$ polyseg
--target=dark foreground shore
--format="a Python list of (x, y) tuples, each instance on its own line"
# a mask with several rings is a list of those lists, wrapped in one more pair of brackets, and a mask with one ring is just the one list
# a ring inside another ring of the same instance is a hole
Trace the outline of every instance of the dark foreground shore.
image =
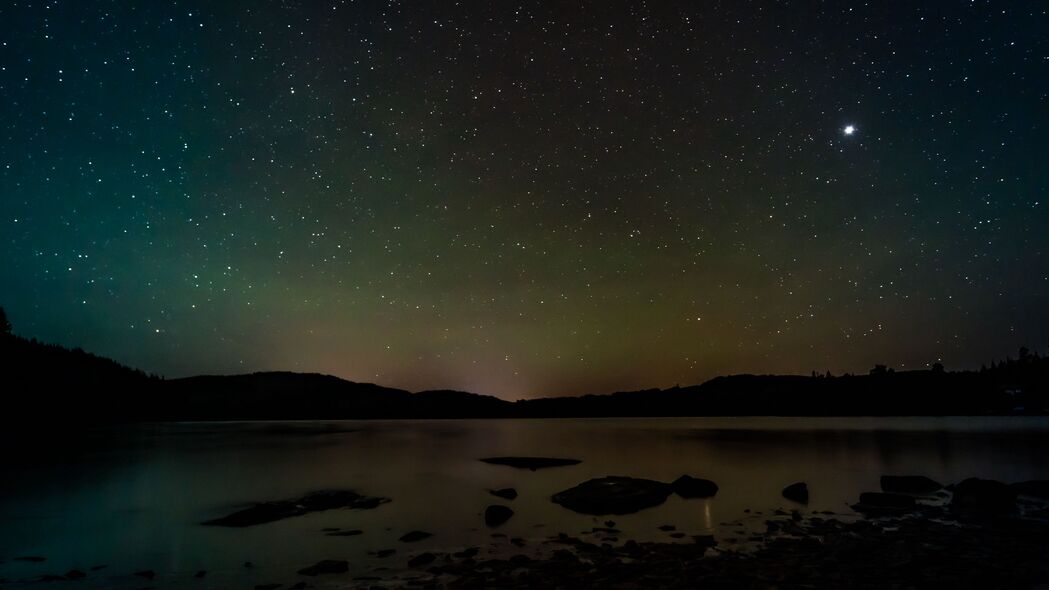
[(565, 535), (547, 542), (559, 547), (548, 560), (522, 556), (477, 562), (443, 558), (426, 572), (430, 575), (403, 581), (412, 587), (482, 588), (610, 588), (625, 589), (668, 588), (1031, 588), (1049, 582), (1049, 522), (1029, 518), (957, 523), (949, 520), (951, 516), (941, 509), (932, 509), (921, 515), (865, 519), (853, 522), (815, 516), (782, 515), (769, 520), (769, 533), (761, 536), (758, 549), (751, 551), (721, 551), (705, 537), (697, 537), (694, 543), (612, 543), (582, 539)]
[[(333, 556), (278, 575), (266, 583), (218, 579), (201, 570), (191, 577), (146, 571), (109, 578), (113, 582), (139, 578), (148, 588), (240, 587), (270, 590), (317, 588), (365, 588), (371, 590), (402, 588), (484, 589), (489, 588), (619, 589), (690, 588), (1049, 588), (1049, 480), (1009, 484), (973, 478), (944, 488), (924, 477), (882, 477), (883, 491), (863, 493), (852, 507), (837, 513), (805, 508), (806, 496), (798, 497), (793, 509), (747, 510), (744, 517), (718, 526), (731, 534), (716, 537), (676, 528), (671, 522), (658, 528), (667, 541), (639, 541), (627, 538), (607, 512), (597, 513), (589, 530), (523, 539), (498, 533), (499, 525), (514, 514), (508, 508), (502, 520), (487, 522), (492, 529), (490, 546), (411, 550), (414, 543), (432, 535), (419, 530), (401, 536), (398, 548), (369, 553), (383, 564), (364, 573), (346, 560), (353, 556)], [(348, 492), (314, 494), (288, 502), (262, 503), (206, 525), (238, 528), (338, 507), (372, 509), (388, 501)], [(15, 580), (0, 579), (0, 588), (60, 585), (67, 588), (102, 580), (109, 568), (102, 566), (90, 570)], [(628, 478), (604, 478), (577, 486), (589, 493), (594, 481), (615, 480), (615, 498), (596, 497), (628, 512), (649, 499), (637, 492), (660, 483)], [(697, 479), (684, 477), (673, 484), (678, 493), (701, 490)], [(361, 535), (361, 531), (329, 528), (328, 535)], [(785, 487), (783, 497), (790, 500), (805, 483)], [(493, 497), (510, 497), (509, 490), (491, 490)], [(44, 557), (19, 557), (21, 561), (45, 561)], [(715, 485), (703, 495), (718, 493)]]

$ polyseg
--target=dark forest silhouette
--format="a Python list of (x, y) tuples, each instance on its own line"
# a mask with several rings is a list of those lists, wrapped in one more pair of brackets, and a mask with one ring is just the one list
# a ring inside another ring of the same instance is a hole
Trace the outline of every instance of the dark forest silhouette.
[(4, 312), (0, 307), (0, 355), (2, 359), (7, 421), (29, 417), (42, 419), (112, 421), (401, 418), (461, 418), (774, 415), (791, 416), (1049, 414), (1049, 359), (1022, 347), (1017, 356), (974, 371), (948, 372), (938, 363), (928, 370), (898, 371), (877, 364), (867, 375), (739, 375), (718, 377), (699, 385), (572, 397), (544, 398), (511, 402), (490, 396), (447, 390), (416, 393), (317, 374), (270, 372), (231, 376), (201, 376), (179, 379), (163, 379), (80, 350), (47, 344), (14, 335)]

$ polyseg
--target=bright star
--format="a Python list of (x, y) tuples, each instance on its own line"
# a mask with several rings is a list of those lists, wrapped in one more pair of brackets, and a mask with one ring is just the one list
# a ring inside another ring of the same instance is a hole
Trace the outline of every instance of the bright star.
[(848, 136), (849, 135), (853, 135), (856, 130), (856, 128), (852, 125), (847, 125), (843, 130), (844, 134)]

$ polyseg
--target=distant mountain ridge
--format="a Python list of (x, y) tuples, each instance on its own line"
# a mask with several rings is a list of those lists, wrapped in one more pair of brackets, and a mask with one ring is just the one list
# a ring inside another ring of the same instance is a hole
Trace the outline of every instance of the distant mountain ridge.
[(28, 417), (56, 419), (119, 421), (457, 418), (506, 418), (765, 415), (794, 416), (1049, 414), (1049, 360), (1021, 349), (1019, 358), (976, 371), (947, 372), (942, 369), (897, 372), (880, 365), (866, 375), (740, 375), (717, 377), (699, 385), (570, 397), (553, 397), (510, 402), (495, 397), (460, 391), (435, 390), (416, 393), (314, 373), (268, 372), (223, 376), (206, 375), (165, 380), (77, 349), (71, 350), (5, 333), (0, 335), (8, 421)]

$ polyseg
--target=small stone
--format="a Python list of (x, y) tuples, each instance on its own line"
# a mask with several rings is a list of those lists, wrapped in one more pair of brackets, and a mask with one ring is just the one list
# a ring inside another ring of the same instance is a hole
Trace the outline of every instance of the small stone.
[(503, 488), (501, 489), (495, 489), (489, 490), (489, 493), (495, 496), (505, 499), (510, 500), (515, 500), (518, 496), (518, 492), (513, 488)]

